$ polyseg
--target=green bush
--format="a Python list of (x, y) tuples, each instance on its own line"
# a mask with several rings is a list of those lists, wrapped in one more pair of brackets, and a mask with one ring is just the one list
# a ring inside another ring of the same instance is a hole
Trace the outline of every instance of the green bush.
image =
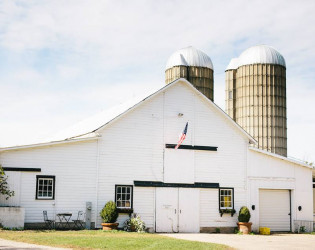
[(0, 163), (0, 195), (6, 196), (6, 200), (7, 200), (12, 196), (14, 196), (14, 191), (10, 191), (9, 188), (9, 186), (7, 182), (8, 177), (6, 175)]
[(244, 206), (240, 208), (238, 219), (239, 222), (243, 222), (248, 223), (249, 221), (251, 216), (250, 213), (249, 209), (245, 206)]
[(129, 232), (133, 231), (140, 232), (145, 232), (145, 223), (141, 220), (140, 216), (134, 213), (134, 215), (133, 213), (129, 219), (125, 221), (124, 226), (124, 230)]
[(117, 208), (115, 202), (111, 201), (109, 201), (109, 203), (108, 201), (102, 210), (101, 209), (100, 215), (103, 220), (104, 223), (115, 223), (118, 217), (118, 213)]

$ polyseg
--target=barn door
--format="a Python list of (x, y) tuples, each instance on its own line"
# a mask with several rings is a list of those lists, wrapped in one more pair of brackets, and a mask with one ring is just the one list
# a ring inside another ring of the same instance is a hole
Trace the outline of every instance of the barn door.
[(199, 206), (199, 189), (191, 188), (156, 188), (156, 232), (199, 232), (199, 213), (200, 215)]
[(156, 188), (156, 232), (170, 232), (168, 233), (178, 232), (178, 188)]
[(199, 232), (200, 229), (199, 224), (199, 213), (200, 215), (199, 206), (199, 189), (193, 188), (180, 188), (179, 191), (179, 232), (188, 232), (192, 233)]

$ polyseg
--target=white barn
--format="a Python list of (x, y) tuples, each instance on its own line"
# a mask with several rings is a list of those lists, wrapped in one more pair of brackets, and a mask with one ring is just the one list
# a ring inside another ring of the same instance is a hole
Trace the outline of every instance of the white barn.
[[(313, 209), (312, 169), (309, 165), (254, 148), (256, 141), (225, 113), (184, 79), (179, 79), (161, 89), (128, 109), (112, 109), (74, 127), (48, 142), (32, 145), (9, 147), (0, 149), (0, 163), (5, 169), (16, 195), (8, 200), (0, 199), (1, 205), (15, 205), (25, 208), (25, 227), (39, 226), (43, 221), (42, 211), (47, 210), (50, 217), (60, 212), (74, 212), (85, 210), (86, 202), (92, 202), (92, 224), (98, 229), (102, 223), (99, 213), (107, 201), (114, 200), (119, 208), (119, 221), (121, 226), (131, 212), (139, 214), (151, 232), (211, 232), (220, 227), (222, 232), (232, 231), (236, 227), (237, 215), (230, 214), (233, 209), (237, 211), (244, 205), (250, 208), (253, 229), (257, 231), (260, 226), (270, 227), (272, 231), (294, 231), (294, 221), (298, 220), (313, 221)], [(186, 139), (179, 149), (173, 149), (187, 121), (189, 125)]]

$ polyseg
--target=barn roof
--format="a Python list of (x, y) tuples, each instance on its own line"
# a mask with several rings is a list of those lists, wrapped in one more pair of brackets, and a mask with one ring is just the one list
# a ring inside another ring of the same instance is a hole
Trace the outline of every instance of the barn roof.
[(117, 119), (126, 114), (140, 105), (145, 101), (150, 99), (154, 96), (176, 84), (180, 82), (186, 84), (202, 98), (211, 105), (233, 125), (231, 126), (235, 126), (243, 136), (247, 137), (250, 142), (255, 144), (256, 142), (248, 133), (235, 122), (218, 106), (210, 100), (200, 92), (189, 82), (185, 79), (181, 78), (172, 82), (173, 83), (168, 84), (152, 94), (145, 98), (135, 98), (119, 105), (108, 109), (99, 113), (71, 126), (48, 138), (47, 139), (35, 144), (25, 145), (19, 145), (11, 147), (6, 147), (0, 148), (0, 151), (5, 151), (13, 149), (37, 147), (40, 146), (45, 146), (49, 144), (53, 144), (76, 141), (85, 140), (98, 139), (98, 131), (106, 126), (110, 123)]

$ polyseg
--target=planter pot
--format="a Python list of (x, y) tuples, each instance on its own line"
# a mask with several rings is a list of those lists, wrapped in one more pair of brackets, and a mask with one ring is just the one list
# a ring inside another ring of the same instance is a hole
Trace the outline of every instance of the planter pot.
[(113, 230), (117, 229), (117, 228), (119, 224), (120, 223), (103, 223), (101, 224), (103, 228), (103, 230), (109, 231), (107, 230)]
[(249, 234), (251, 231), (251, 227), (252, 223), (250, 222), (247, 223), (243, 222), (238, 222), (237, 225), (238, 225), (238, 229), (241, 233), (245, 234)]

